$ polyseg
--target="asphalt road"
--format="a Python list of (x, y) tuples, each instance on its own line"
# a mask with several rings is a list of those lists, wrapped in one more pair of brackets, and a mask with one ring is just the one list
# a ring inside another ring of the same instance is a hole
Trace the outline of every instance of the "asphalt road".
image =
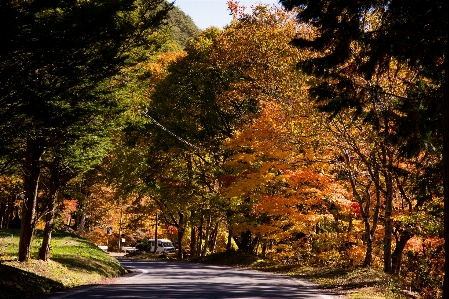
[(134, 273), (127, 275), (116, 280), (114, 284), (86, 286), (62, 292), (55, 293), (50, 296), (40, 297), (47, 299), (92, 299), (102, 298), (107, 299), (140, 298), (178, 299), (185, 299), (190, 298), (194, 299), (203, 298), (213, 299), (236, 298), (273, 298), (328, 299), (339, 298), (336, 296), (320, 293), (315, 286), (306, 282), (283, 275), (240, 269), (199, 264), (164, 261), (141, 260), (119, 259), (126, 268), (133, 269)]

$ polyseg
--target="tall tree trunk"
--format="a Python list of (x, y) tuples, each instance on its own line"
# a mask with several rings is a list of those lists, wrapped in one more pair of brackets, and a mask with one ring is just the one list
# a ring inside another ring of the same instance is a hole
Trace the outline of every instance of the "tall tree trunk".
[(191, 211), (191, 218), (190, 222), (191, 232), (190, 249), (190, 253), (191, 257), (196, 257), (196, 234), (195, 217), (196, 213), (195, 211)]
[(79, 210), (80, 214), (78, 216), (78, 222), (76, 228), (77, 233), (81, 235), (82, 235), (85, 229), (86, 213), (84, 210), (84, 208), (83, 208)]
[(155, 229), (155, 235), (154, 237), (155, 241), (155, 245), (153, 253), (156, 253), (158, 248), (158, 220), (159, 222), (158, 212), (156, 212), (156, 216)]
[(202, 252), (203, 240), (204, 236), (203, 231), (204, 219), (204, 215), (203, 210), (201, 214), (200, 224), (198, 230), (198, 238), (199, 238), (197, 246), (197, 252), (198, 256), (201, 256)]
[(396, 239), (396, 244), (395, 249), (392, 254), (392, 274), (397, 275), (401, 274), (400, 273), (401, 268), (403, 253), (403, 251), (407, 243), (413, 236), (410, 232), (406, 231), (405, 231), (400, 235), (399, 239)]
[[(446, 274), (444, 277), (442, 298), (449, 298), (449, 222), (449, 41), (448, 43), (449, 35), (449, 22), (446, 22), (446, 45), (444, 66), (445, 74), (443, 86), (444, 93), (441, 105), (442, 106), (443, 128), (443, 176), (444, 198), (444, 228), (445, 250), (445, 260), (444, 269)], [(449, 16), (449, 5), (446, 4), (444, 13), (446, 14), (446, 20)]]
[(31, 242), (35, 227), (35, 212), (36, 208), (38, 187), (40, 174), (40, 160), (44, 152), (43, 140), (39, 138), (40, 139), (31, 139), (27, 140), (26, 154), (24, 170), (24, 182), (25, 196), (22, 207), (21, 228), (19, 244), (19, 262), (26, 262), (30, 259)]
[[(358, 190), (355, 175), (351, 167), (351, 158), (347, 151), (341, 148), (341, 151), (345, 158), (347, 168), (349, 172), (348, 180), (349, 179), (354, 196), (357, 200), (364, 223), (366, 244), (365, 258), (364, 259), (363, 267), (369, 267), (372, 262), (372, 256), (375, 232), (377, 228), (377, 224), (380, 210), (380, 196), (379, 175), (378, 168), (375, 164), (371, 165), (367, 163), (366, 165), (370, 170), (370, 177), (365, 187), (363, 194)], [(371, 189), (373, 181), (376, 189), (376, 207), (371, 217), (370, 211), (371, 207)], [(372, 226), (370, 222), (372, 216)]]
[(365, 231), (366, 243), (366, 247), (365, 258), (363, 263), (363, 267), (371, 267), (373, 248), (373, 242), (374, 236), (369, 232), (371, 231), (369, 226), (368, 224), (368, 228), (365, 224)]
[[(383, 114), (382, 117), (383, 124), (381, 125), (379, 119), (375, 128), (376, 132), (380, 134), (383, 132), (383, 139), (379, 145), (380, 149), (379, 155), (380, 169), (375, 168), (376, 172), (375, 180), (376, 192), (382, 190), (385, 197), (384, 231), (384, 272), (392, 274), (392, 247), (393, 225), (392, 221), (393, 201), (393, 175), (392, 171), (393, 167), (393, 156), (388, 141), (390, 137), (389, 123), (390, 121), (388, 114), (384, 111), (378, 111)], [(382, 173), (384, 180), (385, 188), (383, 191), (380, 178), (377, 174), (378, 172)]]
[(267, 245), (266, 241), (265, 240), (262, 244), (261, 256), (262, 255), (264, 257), (266, 257)]
[(56, 202), (50, 202), (48, 208), (49, 209), (46, 215), (46, 221), (43, 235), (43, 239), (42, 244), (39, 251), (39, 256), (37, 257), (41, 260), (46, 261), (49, 259), (50, 255), (50, 247), (52, 235), (52, 232), (54, 224), (54, 219), (56, 207)]
[(183, 259), (183, 255), (184, 249), (182, 245), (182, 241), (184, 236), (186, 227), (185, 223), (184, 214), (183, 214), (179, 212), (178, 214), (179, 216), (178, 228), (177, 232), (178, 250), (178, 254), (177, 252), (178, 258), (178, 260), (182, 260)]
[(232, 248), (232, 226), (230, 222), (228, 225), (228, 236), (227, 241), (226, 252), (231, 252)]
[(48, 204), (48, 210), (46, 216), (46, 221), (44, 231), (43, 239), (41, 247), (39, 251), (39, 259), (45, 261), (49, 260), (50, 254), (50, 247), (54, 222), (54, 218), (56, 210), (57, 204), (57, 193), (59, 186), (59, 171), (60, 163), (57, 157), (50, 167), (50, 173), (51, 171), (50, 180), (50, 186)]
[(7, 228), (11, 228), (10, 225), (14, 218), (15, 207), (15, 203), (16, 199), (12, 197), (11, 197), (8, 203), (7, 216), (6, 223), (5, 227)]
[(218, 231), (220, 222), (218, 220), (215, 224), (211, 238), (210, 245), (210, 252), (215, 253), (216, 249), (217, 239), (218, 235)]
[(206, 256), (207, 252), (207, 249), (209, 249), (210, 240), (211, 232), (211, 219), (210, 210), (206, 222), (206, 230), (204, 238), (204, 245), (201, 254), (201, 256)]
[(7, 203), (3, 202), (1, 202), (0, 207), (0, 228), (4, 228), (6, 227), (7, 219)]
[[(384, 174), (386, 191), (385, 198), (385, 224), (384, 247), (384, 272), (392, 274), (393, 273), (392, 264), (392, 247), (393, 225), (392, 221), (393, 201), (393, 174), (391, 173), (392, 165), (392, 158), (388, 150), (385, 145), (384, 149), (385, 153), (384, 154), (383, 171), (386, 173)], [(388, 126), (386, 123), (386, 131), (388, 131)]]

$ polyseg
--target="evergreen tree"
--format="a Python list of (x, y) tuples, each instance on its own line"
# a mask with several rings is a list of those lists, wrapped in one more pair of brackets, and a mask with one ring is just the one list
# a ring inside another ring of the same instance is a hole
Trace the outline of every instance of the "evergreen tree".
[(26, 148), (24, 160), (24, 183), (25, 197), (22, 215), (22, 224), (19, 251), (19, 261), (25, 261), (29, 259), (31, 237), (34, 229), (38, 185), (41, 167), (41, 159), (46, 149), (65, 140), (72, 142), (83, 135), (83, 131), (78, 129), (89, 123), (105, 124), (114, 114), (114, 100), (109, 95), (111, 89), (109, 84), (105, 84), (106, 80), (115, 74), (126, 62), (126, 54), (130, 47), (138, 46), (145, 41), (149, 31), (159, 26), (172, 6), (163, 0), (151, 0), (135, 2), (131, 0), (57, 1), (35, 0), (33, 1), (2, 1), (0, 5), (0, 18), (8, 23), (0, 29), (0, 38), (4, 42), (0, 52), (2, 71), (0, 78), (0, 138), (3, 150), (3, 145), (17, 144)]

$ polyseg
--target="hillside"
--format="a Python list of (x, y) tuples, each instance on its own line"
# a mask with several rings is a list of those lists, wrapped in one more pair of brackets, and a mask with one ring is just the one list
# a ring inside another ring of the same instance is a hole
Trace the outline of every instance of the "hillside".
[(45, 262), (36, 259), (41, 239), (39, 230), (33, 241), (32, 260), (27, 263), (21, 263), (17, 261), (17, 254), (20, 230), (0, 229), (0, 299), (25, 299), (67, 288), (88, 284), (96, 283), (108, 278), (116, 277), (126, 272), (115, 259), (99, 249), (88, 241), (73, 234), (62, 232), (53, 232), (51, 261)]
[(196, 26), (192, 19), (176, 6), (175, 5), (174, 9), (169, 12), (168, 17), (168, 23), (171, 28), (174, 40), (182, 47), (184, 47), (186, 42), (189, 38), (193, 37), (200, 33), (201, 30)]

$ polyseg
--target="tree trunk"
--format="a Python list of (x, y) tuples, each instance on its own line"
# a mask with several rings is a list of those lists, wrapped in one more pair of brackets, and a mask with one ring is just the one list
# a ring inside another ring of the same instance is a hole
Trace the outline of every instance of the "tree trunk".
[(373, 244), (373, 240), (374, 238), (372, 234), (371, 236), (369, 225), (367, 228), (365, 225), (366, 248), (365, 257), (363, 265), (363, 267), (370, 267), (371, 265), (372, 260)]
[(19, 244), (19, 262), (26, 262), (30, 259), (31, 242), (35, 227), (35, 214), (37, 199), (38, 188), (40, 173), (40, 160), (44, 152), (43, 140), (39, 139), (29, 139), (27, 141), (26, 156), (24, 170), (24, 182), (25, 196), (22, 207), (21, 228)]
[(215, 253), (216, 249), (217, 240), (218, 234), (218, 230), (220, 222), (218, 220), (215, 224), (215, 226), (211, 237), (210, 246), (210, 252)]
[(206, 232), (204, 238), (204, 245), (201, 254), (201, 256), (206, 256), (207, 252), (207, 248), (208, 250), (209, 248), (211, 233), (211, 216), (209, 212), (209, 214), (206, 223)]
[(203, 231), (204, 219), (204, 215), (205, 214), (201, 213), (200, 225), (198, 229), (198, 238), (199, 238), (197, 246), (197, 252), (198, 256), (201, 256), (202, 252), (203, 234), (204, 236)]
[(265, 242), (262, 243), (262, 248), (261, 255), (264, 257), (266, 257), (267, 245), (267, 243)]
[(42, 245), (41, 245), (38, 258), (41, 260), (46, 261), (49, 259), (50, 255), (50, 247), (51, 249), (50, 243), (51, 245), (52, 232), (54, 224), (55, 206), (55, 202), (53, 202), (49, 204), (49, 210), (47, 213), (46, 218), (46, 222), (44, 230)]
[(404, 231), (401, 235), (399, 239), (400, 240), (396, 240), (396, 246), (394, 251), (392, 254), (392, 274), (396, 275), (397, 277), (400, 273), (401, 268), (403, 253), (403, 251), (408, 241), (409, 240), (414, 236), (407, 231)]
[(51, 171), (50, 180), (50, 185), (48, 207), (48, 211), (46, 215), (46, 223), (45, 225), (43, 239), (41, 247), (39, 251), (39, 259), (45, 261), (49, 260), (50, 254), (50, 247), (53, 227), (54, 225), (54, 218), (56, 210), (57, 204), (57, 193), (59, 186), (59, 160), (57, 157), (50, 167), (50, 173)]
[(191, 257), (196, 257), (196, 228), (194, 219), (196, 214), (195, 211), (192, 211), (191, 214), (190, 227), (191, 225), (191, 232), (190, 249), (190, 253)]
[[(444, 66), (445, 74), (443, 88), (444, 93), (441, 105), (442, 107), (443, 129), (443, 176), (444, 198), (444, 228), (445, 250), (445, 260), (444, 269), (446, 274), (449, 274), (449, 42), (446, 41), (445, 57)], [(449, 298), (449, 275), (445, 275), (443, 285), (443, 293), (442, 298)], [(449, 39), (449, 22), (446, 22), (447, 26), (446, 31), (446, 39)], [(449, 5), (444, 6), (446, 10), (445, 13), (447, 18), (449, 15)]]
[(227, 241), (226, 252), (231, 252), (232, 248), (232, 234), (231, 223), (229, 223), (228, 226), (228, 236)]
[(178, 213), (179, 217), (178, 227), (177, 234), (178, 247), (178, 251), (177, 256), (178, 254), (178, 259), (181, 260), (183, 259), (183, 254), (184, 250), (182, 245), (182, 241), (185, 233), (185, 229), (184, 216), (182, 213)]
[[(15, 198), (11, 197), (9, 203), (8, 202), (7, 216), (6, 223), (5, 227), (7, 228), (11, 228), (10, 225), (12, 222), (14, 218), (15, 206)], [(17, 212), (18, 214), (18, 211)]]
[(253, 249), (253, 239), (252, 232), (249, 230), (245, 231), (240, 234), (240, 238), (236, 239), (237, 244), (239, 248), (239, 251), (242, 251), (248, 253), (252, 253)]
[(4, 228), (6, 227), (7, 219), (7, 203), (3, 202), (1, 202), (0, 207), (0, 228)]
[[(366, 163), (366, 167), (370, 170), (370, 177), (362, 195), (358, 190), (355, 176), (351, 167), (351, 158), (347, 151), (341, 148), (341, 152), (345, 158), (346, 163), (349, 174), (348, 178), (350, 182), (353, 194), (357, 200), (364, 223), (366, 248), (363, 267), (371, 267), (374, 238), (380, 210), (380, 195), (379, 174), (377, 165)], [(371, 216), (370, 212), (371, 206), (371, 187), (374, 180), (375, 190), (376, 188), (376, 207), (372, 216), (372, 225), (370, 224)], [(371, 156), (374, 155), (372, 151)]]
[(393, 225), (392, 221), (393, 199), (393, 175), (391, 172), (392, 166), (391, 164), (392, 158), (389, 154), (385, 153), (384, 159), (386, 159), (383, 168), (385, 172), (385, 183), (386, 187), (385, 204), (385, 225), (384, 248), (384, 272), (391, 274), (393, 273), (392, 264), (392, 247)]
[(155, 244), (153, 253), (156, 253), (158, 248), (158, 221), (159, 221), (158, 217), (158, 213), (156, 211), (156, 215), (155, 230), (155, 234), (154, 238), (155, 240)]
[(80, 212), (78, 219), (77, 227), (76, 230), (78, 234), (82, 235), (85, 229), (86, 212), (82, 209), (78, 212)]
[(391, 216), (392, 212), (392, 204), (388, 198), (386, 200), (385, 221), (385, 225), (384, 223), (385, 228), (384, 243), (384, 272), (387, 273), (392, 273), (392, 257), (391, 253), (392, 245), (392, 239), (393, 229)]

